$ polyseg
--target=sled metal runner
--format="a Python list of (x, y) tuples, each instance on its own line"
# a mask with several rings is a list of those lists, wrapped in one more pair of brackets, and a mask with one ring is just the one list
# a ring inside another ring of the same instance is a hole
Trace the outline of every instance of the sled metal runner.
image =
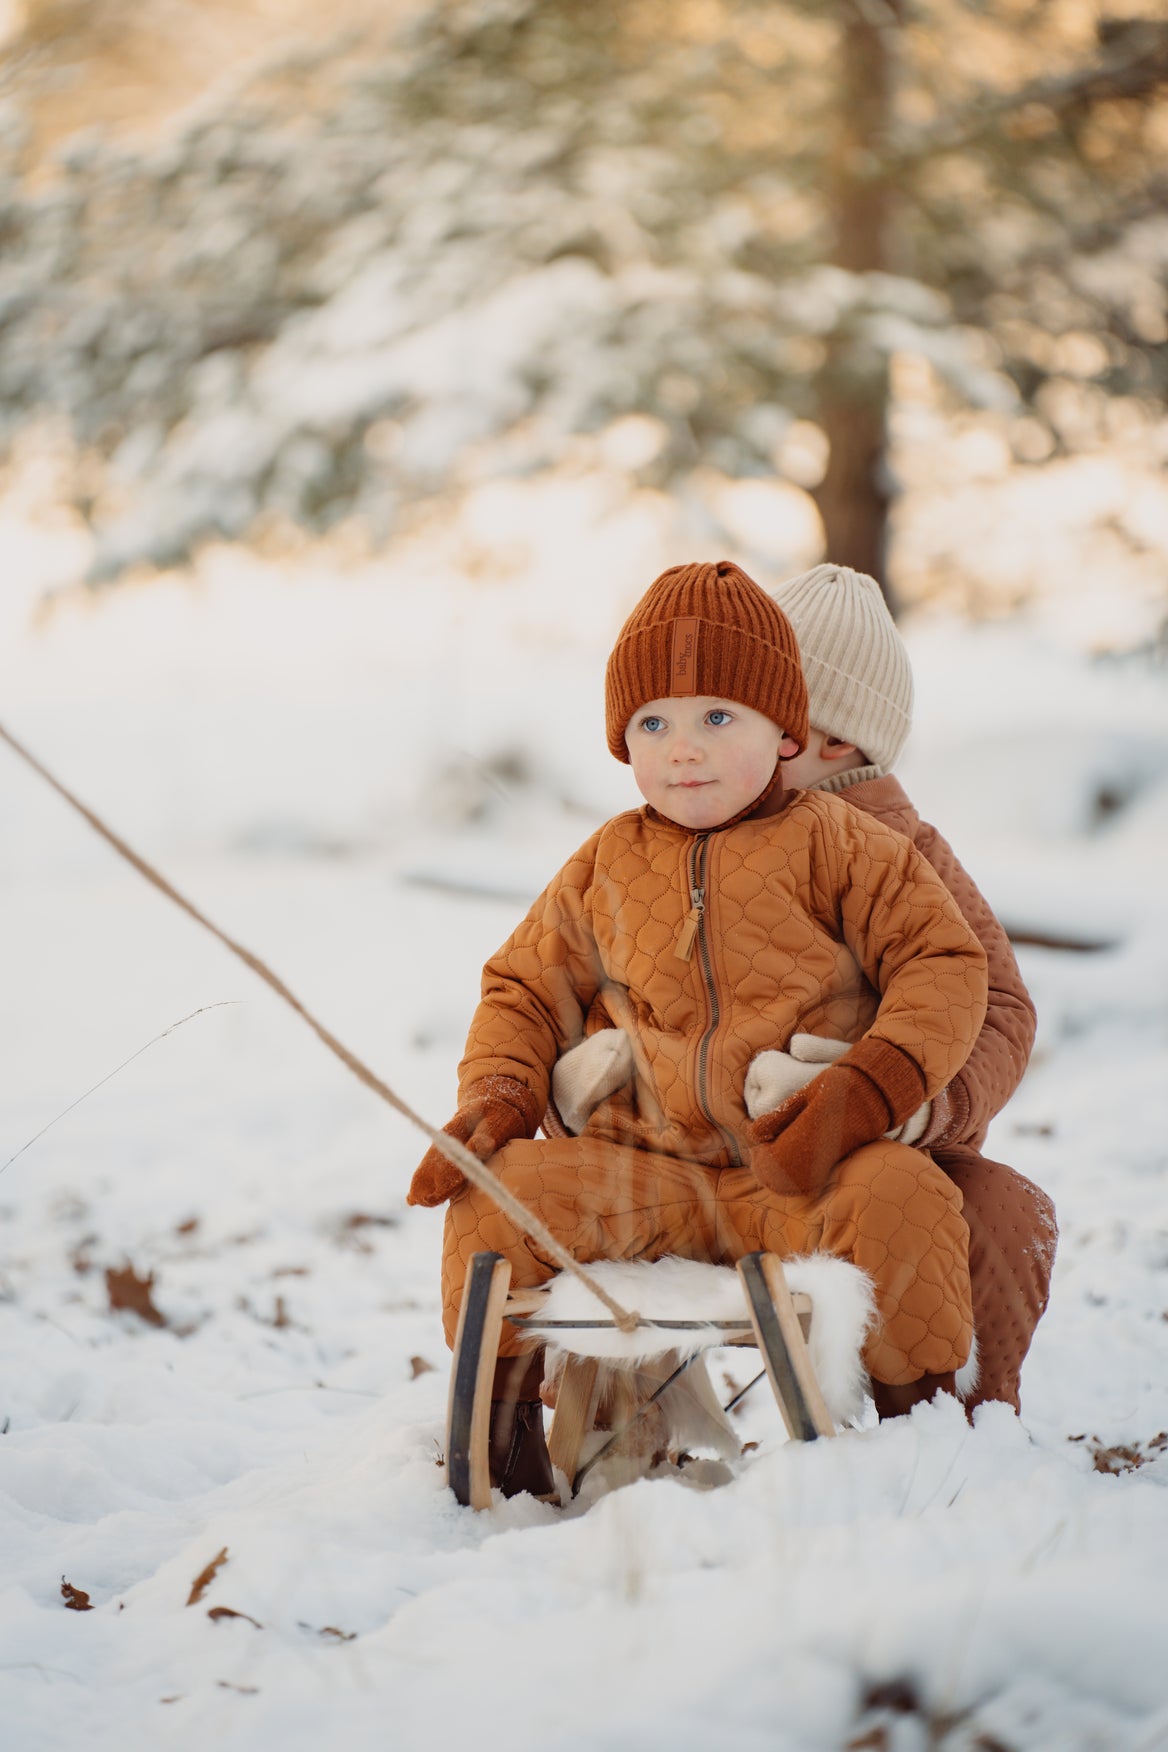
[[(480, 1510), (491, 1504), (488, 1452), (490, 1397), (504, 1320), (528, 1336), (614, 1329), (614, 1320), (541, 1320), (536, 1310), (542, 1292), (527, 1290), (509, 1295), (511, 1266), (500, 1254), (485, 1252), (474, 1255), (464, 1291), (453, 1358), (446, 1435), (446, 1478), (458, 1502)], [(808, 1352), (806, 1335), (814, 1315), (810, 1296), (792, 1294), (777, 1255), (755, 1252), (737, 1263), (748, 1317), (728, 1320), (638, 1319), (637, 1328), (717, 1334), (714, 1345), (756, 1345), (791, 1440), (808, 1441), (835, 1434)], [(639, 1405), (619, 1365), (607, 1372), (615, 1427), (600, 1449), (581, 1467), (580, 1449), (593, 1427), (600, 1391), (600, 1357), (573, 1353), (570, 1343), (562, 1342), (567, 1355), (549, 1437), (550, 1458), (574, 1495), (585, 1475), (684, 1372), (700, 1352), (682, 1360)]]

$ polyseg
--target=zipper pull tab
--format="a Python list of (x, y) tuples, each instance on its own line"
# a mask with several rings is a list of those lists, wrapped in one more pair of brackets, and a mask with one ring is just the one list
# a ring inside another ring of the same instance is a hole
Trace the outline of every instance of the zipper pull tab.
[(683, 922), (675, 953), (676, 957), (687, 962), (691, 960), (695, 941), (704, 909), (704, 890), (700, 888), (691, 888), (692, 908)]

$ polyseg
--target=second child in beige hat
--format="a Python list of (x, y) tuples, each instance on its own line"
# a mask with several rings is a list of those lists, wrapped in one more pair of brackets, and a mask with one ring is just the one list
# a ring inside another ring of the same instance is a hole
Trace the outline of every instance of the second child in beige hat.
[[(1054, 1207), (1046, 1194), (1015, 1171), (980, 1154), (989, 1123), (1012, 1096), (1025, 1070), (1034, 1040), (1035, 1013), (1005, 931), (945, 839), (919, 816), (893, 771), (912, 727), (913, 685), (909, 654), (875, 579), (844, 566), (825, 563), (786, 581), (770, 592), (796, 631), (808, 690), (811, 732), (804, 750), (783, 763), (786, 788), (834, 793), (910, 839), (937, 871), (987, 951), (990, 988), (986, 1021), (969, 1057), (957, 1076), (899, 1130), (902, 1140), (927, 1150), (961, 1188), (971, 1235), (970, 1261), (979, 1370), (966, 1402), (1001, 1399), (1018, 1410), (1021, 1366), (1047, 1301), (1057, 1235)], [(821, 1035), (794, 1034), (785, 1051), (760, 1054), (747, 1076), (747, 1106), (759, 1115), (819, 1074), (845, 1047)]]
[(801, 756), (786, 764), (787, 787), (841, 789), (847, 786), (823, 783), (849, 770), (868, 769), (867, 777), (890, 773), (900, 756), (912, 725), (913, 683), (909, 656), (875, 579), (844, 566), (824, 563), (780, 585), (771, 595), (795, 629), (808, 691), (810, 721), (814, 734)]

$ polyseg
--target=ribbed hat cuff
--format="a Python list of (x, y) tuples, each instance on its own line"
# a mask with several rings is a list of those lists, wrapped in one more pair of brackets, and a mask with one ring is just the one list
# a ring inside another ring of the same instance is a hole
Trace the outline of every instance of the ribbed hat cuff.
[(911, 727), (909, 716), (885, 696), (845, 671), (804, 652), (803, 665), (809, 696), (810, 719), (815, 728), (854, 744), (883, 772), (891, 770), (903, 749)]
[[(692, 693), (745, 704), (771, 718), (783, 731), (805, 745), (807, 731), (802, 716), (803, 676), (798, 662), (740, 626), (703, 619), (702, 628), (727, 634), (726, 643), (711, 653), (704, 641), (700, 643)], [(625, 731), (636, 711), (650, 700), (676, 697), (673, 679), (661, 652), (661, 622), (637, 627), (614, 647), (609, 674), (620, 672), (619, 689), (610, 678), (608, 691), (609, 747), (616, 758), (628, 763)]]

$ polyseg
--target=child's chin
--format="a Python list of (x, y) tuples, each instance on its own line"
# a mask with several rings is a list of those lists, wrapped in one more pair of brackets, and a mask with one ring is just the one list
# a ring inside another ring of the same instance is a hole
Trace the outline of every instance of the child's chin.
[(727, 809), (724, 803), (715, 803), (712, 799), (700, 801), (696, 798), (689, 802), (672, 798), (668, 807), (660, 811), (677, 824), (688, 829), (697, 831), (716, 828), (729, 818), (736, 811)]

